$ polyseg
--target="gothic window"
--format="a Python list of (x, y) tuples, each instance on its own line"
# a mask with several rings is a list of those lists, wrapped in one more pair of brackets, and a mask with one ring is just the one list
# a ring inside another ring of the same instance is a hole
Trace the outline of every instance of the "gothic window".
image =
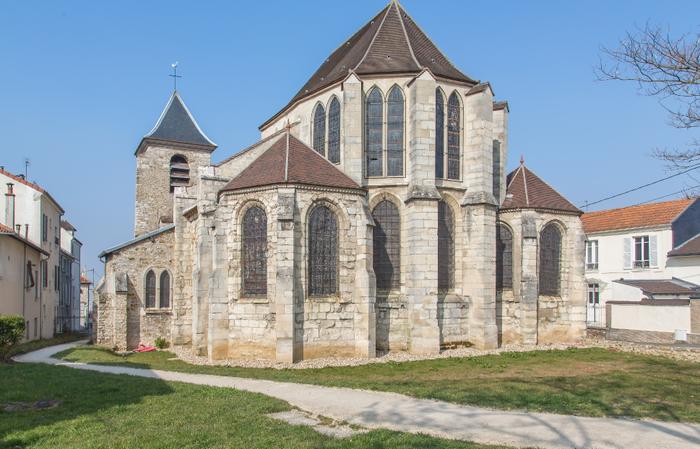
[(513, 262), (512, 257), (513, 239), (512, 234), (508, 227), (498, 223), (496, 235), (496, 286), (498, 290), (507, 289), (512, 289), (512, 280)]
[(456, 92), (453, 92), (450, 96), (448, 101), (447, 120), (447, 178), (457, 180), (460, 178), (460, 125), (461, 121), (460, 116), (460, 102)]
[(160, 285), (159, 298), (160, 302), (159, 307), (162, 308), (170, 308), (170, 295), (171, 297), (170, 288), (170, 275), (167, 271), (163, 271), (160, 276)]
[(436, 88), (436, 111), (435, 126), (436, 130), (435, 141), (435, 172), (436, 178), (441, 179), (444, 177), (444, 120), (445, 120), (444, 113), (444, 99), (441, 90)]
[(242, 247), (243, 293), (247, 295), (266, 295), (267, 291), (267, 224), (266, 215), (263, 209), (257, 206), (253, 206), (246, 211), (243, 220)]
[(400, 89), (398, 86), (394, 86), (389, 93), (387, 103), (387, 176), (403, 176), (404, 135), (404, 98)]
[(541, 231), (540, 238), (539, 271), (539, 294), (556, 296), (560, 294), (560, 266), (562, 235), (557, 225), (550, 223)]
[(145, 284), (145, 308), (156, 308), (156, 278), (155, 274), (153, 270), (149, 270), (146, 275)]
[(400, 276), (400, 218), (398, 209), (391, 201), (383, 200), (373, 210), (372, 215), (375, 222), (374, 232), (373, 230), (374, 254), (373, 261), (376, 278), (376, 285), (378, 290), (387, 290), (399, 288)]
[(452, 210), (445, 201), (438, 201), (438, 289), (442, 291), (450, 290), (454, 288), (455, 278), (455, 230), (454, 218)]
[(336, 215), (326, 206), (316, 206), (309, 216), (309, 236), (308, 241), (309, 265), (309, 295), (316, 296), (337, 294), (338, 254), (338, 225)]
[(340, 104), (337, 98), (333, 97), (329, 107), (328, 128), (329, 126), (328, 135), (328, 159), (333, 163), (340, 163)]
[(324, 107), (320, 104), (318, 104), (314, 112), (313, 125), (313, 135), (312, 139), (313, 145), (313, 149), (322, 155), (325, 155), (325, 111)]
[(382, 176), (383, 172), (383, 100), (381, 92), (375, 87), (370, 92), (366, 100), (365, 127), (365, 144), (366, 176)]
[(190, 181), (189, 174), (190, 171), (187, 159), (181, 155), (174, 155), (170, 161), (170, 193), (174, 192), (175, 187), (184, 186), (188, 186)]

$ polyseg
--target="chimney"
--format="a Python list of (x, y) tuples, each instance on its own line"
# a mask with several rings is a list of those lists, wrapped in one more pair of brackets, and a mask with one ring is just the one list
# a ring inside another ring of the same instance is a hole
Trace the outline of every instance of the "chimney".
[(15, 225), (15, 195), (13, 191), (13, 183), (7, 183), (7, 193), (4, 195), (6, 196), (5, 224), (9, 227), (14, 229)]
[(29, 231), (29, 224), (25, 224), (25, 238), (28, 239), (29, 239), (28, 233)]

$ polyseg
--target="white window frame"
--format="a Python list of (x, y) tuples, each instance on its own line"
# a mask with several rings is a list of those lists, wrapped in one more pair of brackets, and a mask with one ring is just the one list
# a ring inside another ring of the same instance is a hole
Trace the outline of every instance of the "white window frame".
[[(635, 269), (642, 269), (651, 267), (651, 260), (650, 235), (640, 235), (632, 237), (632, 267)], [(641, 243), (640, 248), (640, 258), (636, 257), (638, 256), (637, 251), (638, 241)], [(646, 246), (647, 260), (644, 259), (644, 250)]]
[(586, 270), (597, 270), (599, 265), (599, 245), (598, 240), (586, 240)]

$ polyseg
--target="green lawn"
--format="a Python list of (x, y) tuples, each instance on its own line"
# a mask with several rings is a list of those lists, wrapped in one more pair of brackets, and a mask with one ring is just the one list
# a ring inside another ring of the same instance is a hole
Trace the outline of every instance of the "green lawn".
[(100, 348), (88, 347), (69, 350), (59, 355), (67, 360), (103, 364), (114, 364), (156, 369), (246, 377), (397, 392), (422, 398), (428, 398), (501, 409), (517, 409), (589, 416), (622, 416), (670, 421), (700, 422), (700, 364), (673, 360), (661, 357), (645, 356), (596, 348), (510, 353), (469, 358), (458, 358), (399, 363), (373, 364), (355, 367), (332, 367), (320, 369), (289, 369), (283, 370), (191, 365), (178, 360), (170, 360), (175, 356), (168, 352), (134, 354), (124, 357)]
[(268, 418), (266, 414), (291, 409), (287, 403), (261, 395), (229, 389), (197, 386), (180, 383), (170, 383), (155, 379), (103, 374), (47, 365), (27, 364), (0, 365), (0, 404), (46, 400), (61, 401), (57, 408), (6, 413), (0, 405), (0, 448), (247, 448), (261, 449), (324, 448), (350, 449), (355, 448), (460, 448), (483, 449), (495, 446), (485, 446), (388, 431), (374, 431), (341, 440), (324, 436), (307, 427), (291, 425)]

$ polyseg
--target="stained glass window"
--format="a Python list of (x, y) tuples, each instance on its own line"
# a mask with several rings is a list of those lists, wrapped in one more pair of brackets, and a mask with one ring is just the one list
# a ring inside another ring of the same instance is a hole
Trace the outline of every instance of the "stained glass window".
[(374, 208), (372, 214), (375, 224), (373, 233), (374, 253), (373, 261), (376, 280), (377, 289), (384, 290), (395, 289), (399, 287), (400, 281), (400, 248), (401, 244), (400, 233), (400, 217), (398, 209), (391, 201), (383, 200)]
[(313, 126), (313, 149), (320, 154), (325, 155), (325, 110), (321, 104), (318, 104), (315, 109), (314, 113)]
[(308, 239), (309, 265), (309, 295), (315, 296), (336, 294), (338, 287), (337, 283), (338, 263), (338, 225), (336, 215), (326, 206), (317, 206), (311, 213), (309, 219), (309, 235)]
[(399, 86), (394, 86), (389, 93), (387, 103), (387, 176), (403, 176), (404, 142), (404, 98)]
[(456, 92), (452, 92), (448, 101), (447, 128), (447, 178), (457, 180), (460, 178), (460, 132), (461, 116), (460, 112), (461, 106)]
[(438, 289), (444, 291), (450, 290), (454, 288), (455, 276), (455, 231), (454, 216), (451, 208), (443, 201), (438, 201)]
[(159, 296), (160, 302), (159, 307), (164, 308), (170, 308), (170, 276), (167, 271), (163, 271), (160, 276), (160, 289)]
[(541, 231), (540, 238), (539, 269), (539, 292), (543, 295), (551, 295), (555, 296), (560, 294), (560, 269), (561, 249), (562, 235), (557, 225), (550, 223)]
[(441, 179), (444, 177), (444, 119), (445, 121), (444, 112), (444, 99), (441, 90), (436, 88), (436, 109), (435, 126), (436, 130), (435, 141), (435, 174), (436, 178)]
[(151, 270), (149, 270), (146, 275), (145, 290), (145, 308), (156, 308), (156, 278), (155, 273)]
[(507, 226), (499, 224), (496, 231), (496, 285), (497, 289), (512, 289), (512, 284), (513, 261), (512, 258), (513, 238), (511, 232)]
[(265, 211), (260, 206), (253, 206), (246, 211), (243, 220), (242, 249), (243, 293), (247, 295), (265, 295), (267, 291), (267, 223)]
[(332, 163), (340, 163), (340, 104), (337, 98), (333, 97), (329, 107), (329, 112), (328, 123), (329, 127), (328, 134), (328, 158)]
[(378, 88), (373, 88), (367, 97), (366, 102), (365, 125), (365, 146), (366, 172), (367, 176), (383, 176), (383, 100), (382, 95)]

